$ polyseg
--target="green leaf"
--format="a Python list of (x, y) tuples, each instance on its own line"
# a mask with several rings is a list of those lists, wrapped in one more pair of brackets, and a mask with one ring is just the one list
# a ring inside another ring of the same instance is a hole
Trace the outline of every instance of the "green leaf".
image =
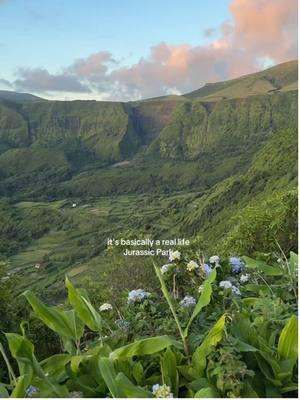
[(67, 375), (66, 370), (66, 366), (71, 360), (71, 355), (65, 354), (56, 354), (40, 362), (40, 364), (44, 371), (46, 373), (57, 382), (59, 382), (65, 379), (66, 379)]
[(32, 292), (26, 291), (24, 295), (30, 304), (34, 311), (37, 317), (46, 325), (51, 329), (63, 337), (67, 339), (71, 339), (76, 342), (82, 337), (84, 327), (82, 323), (76, 317), (74, 310), (68, 311), (59, 310), (52, 307), (48, 307), (41, 302), (39, 300)]
[(219, 396), (218, 392), (211, 387), (205, 387), (207, 388), (203, 388), (196, 392), (196, 395), (195, 393), (194, 398), (218, 398)]
[(176, 357), (172, 350), (171, 350), (169, 346), (162, 357), (161, 362), (161, 370), (163, 378), (163, 382), (170, 387), (171, 387), (172, 390), (171, 390), (175, 397), (177, 397), (178, 392), (179, 378), (177, 368)]
[(138, 386), (136, 386), (121, 372), (116, 376), (116, 381), (124, 397), (133, 398), (149, 398), (153, 397), (152, 393)]
[(241, 257), (243, 258), (243, 259), (246, 263), (248, 269), (251, 269), (261, 271), (266, 275), (269, 276), (280, 276), (283, 274), (282, 270), (279, 266), (273, 267), (275, 266), (270, 266), (263, 261), (259, 260), (256, 260), (246, 256)]
[(26, 397), (26, 389), (28, 386), (28, 381), (29, 377), (25, 375), (22, 375), (17, 378), (17, 383), (13, 391), (12, 392), (10, 397), (13, 398), (22, 398)]
[(159, 352), (170, 346), (174, 345), (179, 347), (180, 345), (174, 338), (167, 336), (158, 336), (152, 338), (142, 339), (117, 349), (110, 354), (110, 359), (123, 359), (130, 358), (137, 355), (140, 356), (147, 355)]
[(242, 397), (245, 398), (259, 398), (259, 396), (253, 388), (249, 381), (247, 380), (245, 380), (244, 386), (242, 392)]
[(290, 264), (290, 268), (291, 272), (293, 272), (297, 269), (298, 265), (298, 255), (296, 253), (292, 252), (290, 252), (290, 258), (289, 260)]
[(258, 350), (257, 348), (247, 343), (243, 342), (243, 341), (238, 339), (238, 340), (235, 346), (237, 350), (239, 350), (241, 352), (257, 352)]
[(0, 384), (0, 398), (8, 398), (9, 396), (8, 392), (5, 385), (1, 383)]
[(207, 277), (203, 286), (203, 289), (200, 296), (198, 301), (195, 307), (188, 323), (184, 331), (185, 338), (188, 334), (189, 328), (191, 324), (195, 318), (205, 306), (206, 306), (210, 303), (212, 291), (212, 284), (215, 280), (217, 275), (216, 268), (214, 268), (211, 273)]
[(108, 358), (104, 357), (100, 359), (98, 363), (101, 374), (111, 394), (114, 398), (120, 398), (125, 397), (120, 389), (119, 385), (116, 381), (116, 374), (115, 369), (113, 363), (113, 361)]
[(143, 380), (144, 376), (144, 371), (143, 366), (141, 362), (136, 362), (133, 367), (132, 372), (132, 374), (135, 380), (138, 384), (141, 384)]
[(10, 333), (6, 333), (5, 335), (7, 339), (10, 351), (12, 355), (16, 360), (18, 364), (20, 375), (28, 377), (28, 385), (35, 371), (39, 377), (43, 375), (41, 368), (38, 363), (33, 353), (34, 349), (33, 344), (29, 340), (18, 334)]
[(298, 322), (297, 317), (293, 315), (289, 320), (283, 329), (280, 335), (278, 345), (278, 352), (283, 359), (290, 359), (296, 361), (298, 357)]
[(23, 384), (27, 387), (31, 382), (32, 378), (39, 378), (45, 382), (50, 388), (51, 386), (52, 393), (61, 398), (61, 390), (57, 385), (53, 385), (49, 378), (45, 374), (41, 366), (37, 360), (34, 354), (34, 347), (32, 343), (26, 338), (20, 335), (12, 333), (5, 334), (8, 341), (10, 351), (13, 356), (17, 361), (20, 373), (20, 375), (24, 376)]
[(85, 323), (92, 331), (97, 331), (101, 330), (102, 324), (102, 320), (100, 315), (86, 298), (82, 295), (74, 287), (67, 277), (66, 278), (65, 284), (68, 290), (68, 298), (70, 303), (75, 309), (77, 314), (81, 321)]
[(213, 348), (222, 338), (225, 325), (226, 315), (225, 317), (225, 313), (215, 324), (210, 330), (201, 344), (195, 351), (192, 357), (192, 367), (191, 371), (194, 377), (201, 377), (206, 365), (206, 358)]

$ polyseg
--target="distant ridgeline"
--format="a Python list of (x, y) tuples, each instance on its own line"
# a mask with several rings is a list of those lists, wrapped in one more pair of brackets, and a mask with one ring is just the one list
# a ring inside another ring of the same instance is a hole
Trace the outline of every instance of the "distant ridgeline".
[(297, 122), (297, 61), (291, 61), (258, 73), (229, 81), (206, 85), (197, 91), (181, 96), (169, 96), (130, 103), (85, 101), (47, 101), (31, 95), (0, 91), (0, 195), (17, 199), (50, 199), (84, 195), (89, 197), (122, 193), (183, 191), (190, 190), (202, 191), (230, 176), (246, 171), (258, 150), (273, 138), (275, 133)]

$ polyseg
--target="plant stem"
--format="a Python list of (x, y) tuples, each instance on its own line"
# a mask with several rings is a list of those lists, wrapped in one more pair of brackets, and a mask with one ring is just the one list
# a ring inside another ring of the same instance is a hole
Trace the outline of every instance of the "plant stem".
[(0, 352), (2, 355), (5, 362), (10, 376), (10, 380), (13, 380), (14, 385), (16, 385), (17, 382), (16, 377), (14, 373), (13, 369), (7, 357), (3, 347), (1, 343), (0, 344)]
[(170, 309), (176, 324), (180, 335), (182, 340), (184, 351), (187, 356), (189, 355), (188, 343), (186, 338), (185, 337), (174, 308), (170, 295), (163, 279), (160, 272), (159, 268), (155, 265), (154, 264), (155, 271), (158, 278), (160, 282), (162, 291), (165, 297)]

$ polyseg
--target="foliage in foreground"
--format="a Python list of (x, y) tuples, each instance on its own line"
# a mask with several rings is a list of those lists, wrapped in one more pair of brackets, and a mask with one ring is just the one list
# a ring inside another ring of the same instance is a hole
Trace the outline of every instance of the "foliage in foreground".
[(270, 255), (263, 255), (258, 259), (232, 257), (227, 261), (215, 256), (206, 261), (198, 255), (193, 259), (184, 257), (176, 250), (170, 254), (170, 263), (160, 267), (154, 266), (164, 297), (139, 289), (130, 292), (123, 307), (118, 308), (108, 303), (102, 304), (98, 311), (92, 305), (85, 291), (74, 287), (67, 277), (65, 282), (68, 293), (68, 305), (64, 307), (47, 307), (30, 290), (24, 293), (36, 316), (49, 328), (59, 336), (61, 343), (61, 352), (43, 360), (38, 360), (33, 343), (28, 339), (24, 322), (20, 324), (21, 334), (7, 332), (6, 337), (11, 355), (15, 361), (10, 363), (10, 357), (1, 344), (0, 351), (7, 365), (8, 381), (0, 385), (0, 397), (197, 397), (292, 397), (297, 395), (296, 363), (297, 359), (297, 327), (296, 308), (297, 256), (292, 252), (289, 259), (275, 259)]

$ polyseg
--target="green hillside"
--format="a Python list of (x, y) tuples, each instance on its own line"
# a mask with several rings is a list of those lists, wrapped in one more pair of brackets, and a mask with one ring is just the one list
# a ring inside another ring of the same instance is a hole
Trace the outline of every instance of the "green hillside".
[(0, 100), (2, 100), (10, 102), (16, 103), (35, 102), (42, 101), (45, 100), (41, 98), (28, 93), (20, 93), (4, 90), (0, 90)]
[(190, 93), (183, 95), (190, 99), (200, 99), (207, 101), (216, 101), (223, 100), (227, 98), (245, 98), (253, 95), (266, 94), (271, 94), (282, 91), (297, 90), (298, 84), (298, 70), (297, 61), (293, 60), (254, 74), (243, 76), (239, 78), (223, 82), (213, 83), (208, 83), (203, 87)]
[[(227, 254), (254, 254), (258, 251), (277, 250), (276, 240), (287, 252), (296, 248), (295, 230), (297, 159), (297, 62), (290, 62), (236, 80), (208, 85), (186, 96), (169, 96), (144, 101), (124, 103), (85, 101), (44, 101), (26, 102), (0, 101), (0, 194), (2, 198), (0, 209), (0, 259), (8, 261), (13, 275), (22, 277), (18, 290), (33, 286), (38, 290), (46, 289), (52, 295), (62, 290), (62, 279), (67, 270), (79, 283), (88, 277), (104, 281), (113, 267), (112, 256), (105, 252), (107, 236), (116, 235), (145, 235), (168, 238), (173, 235), (185, 236), (196, 241), (202, 250)], [(133, 267), (131, 261), (117, 255), (114, 261), (126, 271)], [(143, 259), (139, 268), (151, 267), (151, 260)], [(259, 86), (263, 79), (278, 89), (274, 90), (267, 85)], [(133, 270), (143, 280), (136, 265)], [(41, 264), (41, 270), (35, 270), (35, 264)], [(220, 91), (228, 91), (226, 96), (220, 96)], [(126, 283), (130, 289), (131, 278)]]

